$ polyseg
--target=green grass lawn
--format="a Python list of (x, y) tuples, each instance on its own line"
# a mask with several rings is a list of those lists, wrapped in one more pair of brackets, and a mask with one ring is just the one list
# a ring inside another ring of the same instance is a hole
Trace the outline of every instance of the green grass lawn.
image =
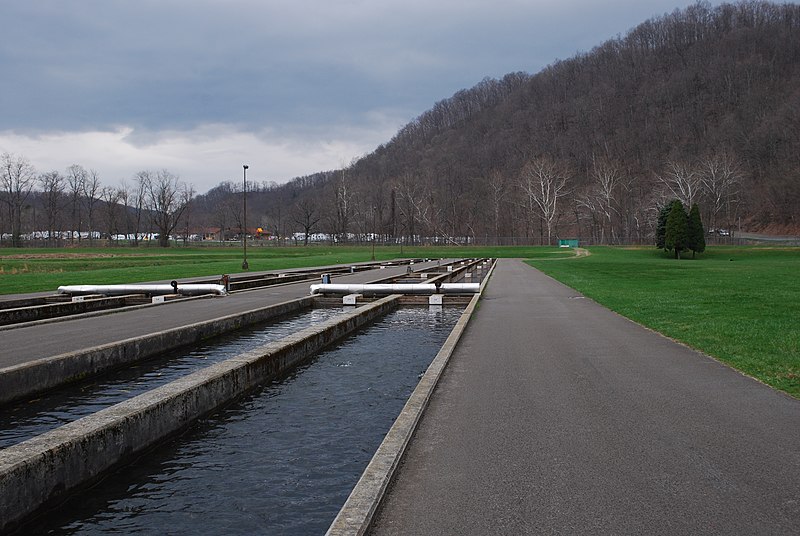
[[(241, 248), (222, 247), (214, 248), (146, 248), (16, 249), (0, 250), (0, 294), (55, 290), (59, 285), (132, 283), (214, 275), (240, 273), (243, 257)], [(260, 271), (355, 262), (369, 260), (371, 251), (360, 248), (294, 248), (252, 247), (247, 249), (250, 271)]]
[(712, 247), (695, 260), (674, 260), (654, 248), (631, 249), (590, 247), (591, 255), (566, 262), (528, 261), (531, 265), (624, 316), (711, 355), (772, 386), (800, 399), (800, 248), (750, 248)]
[[(134, 283), (225, 274), (241, 273), (243, 254), (241, 247), (173, 247), (169, 248), (147, 247), (132, 248), (112, 247), (114, 248), (0, 249), (0, 295), (44, 291), (55, 291), (60, 285)], [(372, 250), (370, 246), (334, 246), (280, 247), (251, 245), (248, 249), (248, 260), (250, 271), (261, 271), (371, 261)], [(554, 258), (573, 255), (558, 248), (518, 247), (471, 248), (467, 247), (403, 247), (379, 247), (375, 248), (375, 260), (389, 260), (397, 258), (482, 257)]]

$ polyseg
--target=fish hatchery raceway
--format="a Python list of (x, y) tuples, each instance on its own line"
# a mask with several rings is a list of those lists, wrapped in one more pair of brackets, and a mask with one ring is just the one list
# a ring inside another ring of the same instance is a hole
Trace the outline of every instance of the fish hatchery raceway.
[[(466, 308), (450, 337), (425, 371), (417, 371), (420, 381), (361, 475), (337, 515), (330, 505), (317, 525), (302, 527), (286, 520), (259, 525), (260, 514), (223, 503), (208, 516), (227, 520), (230, 533), (259, 533), (318, 533), (341, 534), (504, 534), (569, 533), (596, 534), (797, 534), (800, 524), (800, 403), (710, 358), (621, 317), (517, 260), (501, 259), (483, 282), (481, 297), (459, 303)], [(397, 296), (367, 299), (331, 318), (199, 370), (137, 396), (0, 450), (0, 514), (3, 530), (10, 531), (60, 515), (52, 507), (137, 455), (147, 457), (152, 445), (183, 431), (199, 415), (207, 415), (274, 377), (284, 375), (313, 354), (398, 308)], [(49, 323), (4, 329), (0, 360), (3, 375), (14, 370), (14, 382), (2, 384), (3, 392), (32, 393), (9, 395), (0, 410), (35, 393), (25, 386), (23, 368), (39, 366), (52, 379), (69, 374), (63, 356), (85, 353), (84, 369), (140, 352), (143, 348), (197, 345), (215, 332), (208, 321), (225, 322), (224, 332), (312, 306), (306, 281), (212, 298), (192, 299)], [(448, 263), (422, 260), (413, 266), (384, 266), (336, 276), (336, 283), (372, 282), (393, 275), (429, 280)], [(194, 327), (196, 334), (182, 339), (177, 330)], [(287, 310), (266, 312), (267, 307), (279, 305)], [(84, 352), (88, 347), (105, 349), (98, 353)]]

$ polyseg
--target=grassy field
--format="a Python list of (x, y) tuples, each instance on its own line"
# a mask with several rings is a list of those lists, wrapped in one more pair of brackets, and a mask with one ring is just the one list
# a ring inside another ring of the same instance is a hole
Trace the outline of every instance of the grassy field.
[(800, 399), (800, 283), (800, 248), (739, 248), (713, 247), (696, 260), (677, 261), (652, 248), (633, 249), (590, 248), (591, 256), (560, 262), (528, 261), (533, 266), (624, 316), (711, 355), (772, 386)]
[[(225, 274), (241, 273), (242, 249), (235, 247), (176, 247), (163, 249), (155, 247), (115, 248), (0, 249), (0, 294), (9, 294), (56, 290), (59, 285), (133, 283)], [(372, 247), (322, 246), (296, 247), (263, 247), (253, 246), (248, 248), (248, 260), (250, 272), (370, 261), (372, 253)], [(454, 248), (404, 247), (402, 253), (399, 247), (375, 247), (376, 260), (388, 260), (403, 257), (499, 257), (552, 258), (572, 254), (557, 248), (522, 247), (472, 248)]]

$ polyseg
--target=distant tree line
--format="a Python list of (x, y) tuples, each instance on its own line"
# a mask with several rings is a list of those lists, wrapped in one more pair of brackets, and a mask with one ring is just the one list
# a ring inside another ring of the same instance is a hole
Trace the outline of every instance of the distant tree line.
[[(242, 220), (242, 185), (224, 182), (199, 197), (183, 187), (184, 212), (177, 215), (182, 229), (213, 227), (233, 235), (256, 225), (279, 237), (323, 235), (336, 242), (436, 243), (552, 244), (562, 236), (603, 244), (654, 243), (661, 209), (676, 199), (691, 213), (697, 205), (701, 220), (717, 238), (741, 227), (800, 233), (800, 44), (800, 5), (750, 1), (712, 7), (705, 1), (644, 22), (626, 34), (572, 58), (552, 64), (535, 75), (514, 72), (498, 80), (487, 79), (440, 102), (402, 128), (391, 140), (340, 169), (297, 178), (285, 184), (264, 183), (248, 185), (248, 225)], [(118, 226), (132, 229), (133, 219), (160, 209), (138, 178), (117, 198), (101, 189), (92, 196), (91, 178), (79, 180), (66, 170), (63, 196), (38, 180), (37, 205), (51, 217), (52, 211), (77, 229), (116, 205)], [(24, 189), (17, 188), (14, 167), (4, 170), (2, 228), (20, 230), (31, 217), (25, 210)], [(46, 200), (62, 198), (60, 212)], [(174, 220), (161, 223), (166, 230)]]
[(193, 187), (167, 170), (144, 170), (137, 173), (131, 182), (123, 181), (116, 187), (102, 185), (98, 173), (75, 163), (62, 172), (57, 170), (37, 173), (33, 165), (23, 156), (5, 153), (0, 158), (0, 198), (3, 210), (0, 214), (0, 233), (8, 244), (15, 247), (23, 246), (23, 234), (35, 234), (34, 239), (38, 242), (49, 246), (72, 245), (84, 241), (91, 246), (101, 237), (119, 240), (136, 246), (143, 237), (158, 236), (159, 245), (169, 246), (169, 238), (182, 222), (188, 227), (189, 208), (195, 193)]

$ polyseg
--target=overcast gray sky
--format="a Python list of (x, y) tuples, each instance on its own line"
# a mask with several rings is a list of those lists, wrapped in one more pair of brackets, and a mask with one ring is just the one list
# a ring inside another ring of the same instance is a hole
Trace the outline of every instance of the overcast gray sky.
[(249, 163), (248, 179), (283, 182), (297, 176), (340, 167), (392, 138), (399, 128), (441, 100), (488, 77), (498, 78), (515, 71), (534, 73), (558, 59), (565, 59), (623, 33), (645, 20), (695, 3), (687, 0), (340, 0), (71, 0), (0, 0), (0, 78), (0, 151), (26, 156), (39, 171), (60, 170), (76, 163), (98, 171), (105, 185), (116, 185), (143, 169), (169, 169), (202, 193), (224, 180), (241, 180), (242, 164)]

